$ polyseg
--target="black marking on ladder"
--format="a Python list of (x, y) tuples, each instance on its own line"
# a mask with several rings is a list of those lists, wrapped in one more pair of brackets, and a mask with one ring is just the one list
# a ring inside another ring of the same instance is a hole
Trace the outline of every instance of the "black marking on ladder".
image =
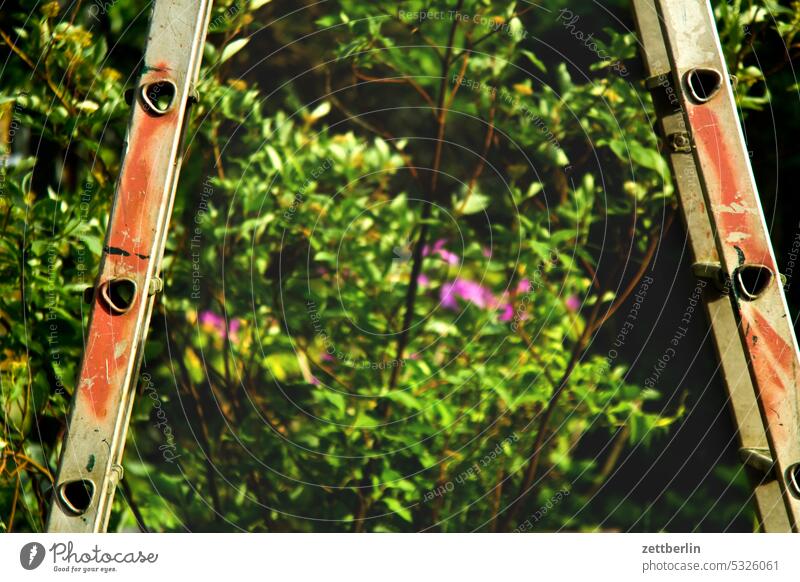
[[(126, 257), (131, 256), (131, 253), (125, 250), (118, 247), (105, 246), (103, 251), (110, 255), (124, 256)], [(142, 260), (147, 260), (151, 256), (137, 253), (134, 253), (136, 257)]]

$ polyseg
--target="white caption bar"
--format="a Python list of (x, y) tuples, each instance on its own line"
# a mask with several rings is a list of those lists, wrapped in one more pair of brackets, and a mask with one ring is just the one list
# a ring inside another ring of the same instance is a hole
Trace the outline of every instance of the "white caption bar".
[(167, 580), (169, 576), (201, 575), (203, 580), (244, 580), (256, 575), (265, 580), (323, 580), (327, 582), (370, 580), (413, 582), (432, 580), (499, 580), (522, 576), (527, 580), (712, 580), (797, 581), (800, 570), (799, 537), (788, 535), (726, 534), (376, 534), (128, 534), (40, 535), (10, 534), (0, 536), (0, 569), (3, 580), (103, 580), (128, 581)]

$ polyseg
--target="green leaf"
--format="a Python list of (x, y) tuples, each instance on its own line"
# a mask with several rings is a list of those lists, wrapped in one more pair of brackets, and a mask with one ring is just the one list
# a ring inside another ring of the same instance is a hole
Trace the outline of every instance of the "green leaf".
[(248, 43), (250, 39), (249, 38), (244, 38), (235, 40), (228, 44), (223, 50), (220, 59), (219, 64), (224, 63), (245, 47)]
[(410, 523), (413, 520), (411, 512), (405, 507), (397, 500), (393, 498), (388, 497), (383, 500), (389, 510), (393, 512), (399, 516), (405, 521)]

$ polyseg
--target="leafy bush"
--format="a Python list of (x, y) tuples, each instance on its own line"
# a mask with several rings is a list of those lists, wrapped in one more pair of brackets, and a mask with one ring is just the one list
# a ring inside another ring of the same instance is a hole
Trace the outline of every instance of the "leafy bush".
[[(582, 512), (615, 468), (622, 448), (661, 440), (685, 409), (654, 407), (660, 393), (631, 381), (615, 347), (635, 324), (635, 296), (647, 293), (651, 257), (675, 213), (672, 188), (651, 127), (652, 110), (635, 73), (637, 44), (632, 33), (595, 30), (589, 10), (574, 22), (556, 1), (547, 13), (525, 3), (460, 0), (457, 8), (431, 9), (423, 2), (330, 2), (311, 4), (216, 1), (164, 265), (165, 292), (155, 313), (127, 449), (125, 483), (115, 506), (112, 529), (131, 528), (138, 521), (153, 530), (437, 531), (590, 529), (601, 524), (618, 499)], [(5, 10), (0, 28), (6, 57), (0, 93), (9, 151), (3, 170), (0, 318), (2, 403), (0, 522), (5, 529), (42, 530), (88, 316), (80, 301), (97, 268), (128, 113), (124, 90), (134, 85), (148, 16), (133, 2), (120, 0), (63, 11), (58, 3)], [(718, 13), (743, 107), (761, 107), (760, 72), (747, 61), (750, 39), (739, 34), (743, 19), (764, 20), (760, 6), (769, 6), (785, 39), (795, 35), (797, 15), (770, 2), (719, 4)], [(629, 528), (637, 507), (623, 498), (618, 518), (602, 527)], [(593, 43), (581, 42), (575, 31), (595, 32)], [(558, 53), (566, 45), (575, 62)]]

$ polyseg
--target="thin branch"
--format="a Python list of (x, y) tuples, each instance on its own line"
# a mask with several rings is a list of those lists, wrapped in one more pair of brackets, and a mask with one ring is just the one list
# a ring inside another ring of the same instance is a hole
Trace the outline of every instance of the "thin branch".
[(646, 253), (642, 260), (638, 270), (621, 295), (613, 302), (611, 306), (601, 319), (597, 321), (594, 327), (590, 332), (593, 333), (608, 321), (625, 302), (638, 285), (641, 280), (651, 261), (662, 235), (667, 233), (674, 219), (674, 212), (670, 212), (668, 216), (666, 224), (662, 232), (654, 233)]
[(137, 526), (142, 533), (149, 533), (150, 531), (146, 525), (143, 517), (137, 503), (134, 501), (131, 489), (129, 483), (124, 479), (120, 481), (123, 499), (129, 507), (137, 523)]
[(590, 332), (599, 312), (600, 302), (598, 301), (578, 341), (573, 349), (568, 365), (557, 386), (551, 395), (544, 413), (539, 422), (536, 439), (533, 446), (533, 450), (528, 463), (524, 479), (516, 499), (512, 502), (504, 519), (502, 529), (507, 529), (513, 522), (525, 498), (529, 496), (534, 490), (533, 484), (536, 476), (543, 448), (546, 431), (558, 403), (569, 382), (571, 375), (584, 352), (586, 343), (590, 336)]
[[(418, 288), (418, 279), (421, 272), (423, 260), (423, 249), (427, 242), (429, 226), (428, 221), (431, 210), (431, 203), (435, 196), (438, 188), (438, 175), (440, 167), (447, 116), (447, 110), (444, 106), (447, 89), (447, 77), (451, 63), (453, 51), (453, 44), (459, 20), (457, 19), (452, 23), (445, 54), (443, 59), (437, 106), (438, 117), (437, 128), (437, 135), (433, 160), (431, 167), (431, 181), (427, 202), (423, 207), (421, 214), (421, 224), (420, 231), (413, 255), (412, 270), (405, 305), (404, 317), (397, 343), (397, 354), (395, 359), (398, 363), (403, 360), (406, 347), (409, 339), (410, 329), (414, 316), (414, 310)], [(393, 367), (388, 388), (393, 391), (397, 383), (401, 366)], [(463, 5), (463, 0), (459, 0), (456, 7), (455, 11), (460, 12)]]
[[(435, 103), (431, 97), (424, 88), (411, 77), (407, 76), (392, 77), (384, 78), (371, 76), (359, 71), (353, 62), (352, 67), (353, 73), (358, 79), (375, 83), (396, 84), (406, 84), (411, 86), (423, 99), (431, 108), (435, 108)], [(387, 63), (383, 63), (391, 68), (393, 68)], [(394, 69), (396, 73), (403, 74)]]

